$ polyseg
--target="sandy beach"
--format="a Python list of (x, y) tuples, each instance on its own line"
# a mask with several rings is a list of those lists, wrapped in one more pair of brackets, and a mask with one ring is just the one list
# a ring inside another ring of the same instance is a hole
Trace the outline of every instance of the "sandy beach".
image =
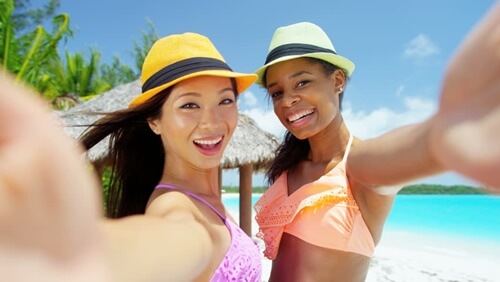
[[(489, 242), (476, 242), (472, 240), (452, 238), (439, 238), (428, 236), (424, 234), (385, 232), (372, 260), (366, 281), (370, 282), (405, 281), (426, 282), (443, 281), (458, 282), (467, 281), (496, 282), (500, 281), (500, 243), (497, 241), (493, 243)], [(262, 281), (267, 281), (271, 267), (271, 261), (262, 256), (263, 268)], [(252, 234), (257, 233), (258, 227), (254, 220), (252, 226)], [(265, 244), (259, 239), (254, 237), (262, 250)], [(238, 213), (232, 213), (235, 219), (238, 220)]]
[(385, 233), (380, 243), (377, 247), (366, 281), (467, 281), (500, 281), (500, 244), (495, 244), (484, 242), (473, 242), (466, 240), (437, 238), (420, 234), (396, 233)]

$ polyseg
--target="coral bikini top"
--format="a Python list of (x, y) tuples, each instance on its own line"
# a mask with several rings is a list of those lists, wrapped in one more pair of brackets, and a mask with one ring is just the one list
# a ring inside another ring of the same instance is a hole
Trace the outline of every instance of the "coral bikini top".
[(346, 174), (345, 163), (351, 147), (353, 138), (351, 135), (342, 160), (334, 168), (318, 179), (303, 186), (288, 196), (287, 172), (283, 173), (276, 181), (263, 195), (255, 205), (256, 219), (259, 226), (258, 237), (264, 240), (266, 247), (264, 255), (270, 259), (275, 259), (283, 232), (288, 233), (310, 244), (326, 248), (356, 253), (369, 257), (373, 255), (375, 247), (373, 238), (352, 195), (350, 186)]

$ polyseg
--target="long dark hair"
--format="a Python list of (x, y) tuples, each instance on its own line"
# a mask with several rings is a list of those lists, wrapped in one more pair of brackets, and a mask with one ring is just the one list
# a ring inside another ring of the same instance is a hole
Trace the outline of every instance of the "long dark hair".
[(153, 190), (160, 180), (164, 165), (164, 148), (160, 136), (153, 133), (148, 124), (147, 120), (161, 117), (161, 109), (173, 87), (169, 87), (157, 94), (142, 104), (135, 107), (108, 113), (89, 127), (79, 139), (87, 151), (109, 135), (109, 163), (111, 170), (109, 189), (104, 201), (105, 205), (106, 217), (117, 218), (129, 215), (144, 213), (146, 205)]
[[(300, 140), (288, 131), (286, 131), (284, 140), (276, 150), (276, 157), (266, 173), (266, 178), (269, 185), (272, 185), (282, 173), (292, 168), (301, 161), (306, 159), (310, 151), (310, 147), (308, 139)], [(319, 64), (322, 66), (325, 76), (330, 76), (335, 71), (340, 68), (323, 60), (312, 58), (305, 58), (312, 64)], [(344, 92), (342, 91), (339, 95), (339, 109), (341, 110), (342, 101)], [(266, 85), (265, 79), (267, 74), (263, 74), (263, 85)], [(346, 76), (346, 84), (347, 82), (347, 74)]]
[[(171, 92), (174, 85), (160, 92), (138, 106), (106, 114), (105, 116), (89, 126), (79, 139), (87, 151), (109, 135), (110, 137), (108, 148), (109, 152), (109, 163), (111, 170), (109, 189), (104, 199), (106, 216), (112, 218), (118, 218), (135, 214), (143, 214), (150, 196), (154, 189), (161, 179), (164, 167), (165, 157), (164, 147), (160, 136), (153, 133), (148, 124), (148, 120), (161, 118), (162, 113), (161, 108)], [(235, 78), (230, 78), (231, 84), (235, 94), (235, 100), (239, 97)]]

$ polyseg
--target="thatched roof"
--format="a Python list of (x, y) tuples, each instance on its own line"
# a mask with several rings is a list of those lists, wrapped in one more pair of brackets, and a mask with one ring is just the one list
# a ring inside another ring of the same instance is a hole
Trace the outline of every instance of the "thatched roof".
[[(221, 167), (225, 169), (230, 168), (235, 168), (243, 164), (252, 163), (257, 170), (264, 168), (274, 158), (274, 152), (279, 143), (278, 139), (273, 135), (259, 128), (251, 118), (240, 113), (238, 124), (233, 136), (224, 153), (221, 163)], [(56, 112), (59, 117), (67, 135), (75, 139), (79, 137), (85, 129), (85, 125), (90, 124), (102, 116), (88, 113), (104, 113), (126, 108), (131, 100), (141, 92), (140, 80), (137, 80), (133, 82), (119, 86), (91, 100), (77, 105), (69, 110)], [(107, 157), (108, 150), (107, 145), (110, 139), (105, 139), (91, 149), (88, 153), (88, 158), (92, 161), (96, 161)]]
[(279, 140), (273, 135), (259, 128), (251, 118), (240, 113), (238, 124), (233, 136), (225, 150), (221, 163), (222, 168), (234, 168), (240, 165), (250, 163), (254, 164), (254, 168), (257, 170), (264, 168), (274, 159), (274, 153), (279, 144)]

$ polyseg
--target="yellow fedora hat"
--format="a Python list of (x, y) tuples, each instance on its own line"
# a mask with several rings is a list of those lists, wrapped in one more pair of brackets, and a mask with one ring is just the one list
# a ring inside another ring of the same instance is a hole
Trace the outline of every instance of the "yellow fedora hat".
[(249, 74), (233, 72), (227, 64), (222, 56), (208, 38), (200, 34), (188, 32), (188, 33), (171, 35), (160, 39), (154, 43), (147, 55), (143, 64), (141, 77), (142, 87), (142, 93), (130, 102), (129, 107), (133, 107), (143, 103), (161, 91), (179, 82), (189, 78), (206, 75), (233, 78), (236, 80), (237, 92), (241, 93), (253, 84), (258, 77), (254, 74)]
[(268, 54), (264, 65), (255, 72), (258, 76), (256, 83), (262, 85), (263, 76), (268, 67), (277, 63), (289, 60), (303, 57), (307, 57), (320, 59), (330, 63), (344, 70), (348, 78), (355, 69), (355, 64), (348, 59), (337, 54), (333, 44), (327, 34), (318, 26), (309, 22), (301, 22), (294, 24), (281, 27), (276, 30), (273, 36), (268, 50)]

